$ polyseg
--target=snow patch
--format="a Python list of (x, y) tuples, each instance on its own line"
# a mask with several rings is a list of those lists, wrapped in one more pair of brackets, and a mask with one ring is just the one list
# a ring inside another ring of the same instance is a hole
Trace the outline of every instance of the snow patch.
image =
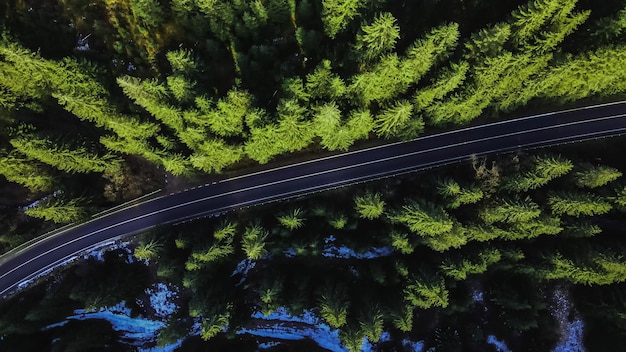
[(334, 246), (326, 246), (321, 254), (326, 257), (330, 257), (348, 259), (346, 258), (366, 259), (370, 259), (374, 258), (387, 256), (391, 255), (395, 251), (389, 247), (373, 247), (366, 252), (362, 253), (356, 253), (353, 249), (343, 246), (338, 247)]
[(258, 346), (259, 349), (267, 349), (278, 346), (282, 343), (278, 342), (274, 341), (275, 342), (268, 342), (260, 343)]
[(424, 348), (424, 341), (419, 340), (421, 341), (414, 342), (410, 340), (406, 339), (404, 339), (403, 341), (402, 339), (402, 344), (406, 349), (410, 349), (410, 351), (415, 352), (422, 352)]
[(508, 347), (505, 342), (499, 340), (493, 335), (488, 335), (487, 339), (487, 343), (490, 344), (494, 345), (497, 351), (500, 352), (511, 352), (511, 351)]
[[(346, 351), (339, 338), (339, 331), (331, 328), (319, 318), (310, 310), (306, 310), (303, 314), (296, 316), (289, 314), (285, 307), (280, 307), (270, 315), (264, 315), (259, 312), (252, 313), (252, 318), (266, 320), (266, 324), (260, 324), (254, 329), (243, 328), (235, 333), (240, 334), (248, 334), (256, 336), (287, 340), (302, 340), (308, 338), (313, 340), (320, 346), (331, 351), (343, 352)], [(297, 323), (309, 325), (307, 326), (297, 325)]]
[(163, 283), (159, 283), (150, 288), (145, 290), (146, 294), (149, 295), (150, 303), (152, 307), (155, 311), (155, 316), (162, 318), (166, 318), (175, 312), (177, 308), (176, 304), (169, 300), (177, 298), (178, 294), (177, 288), (171, 288), (167, 285)]
[(585, 351), (583, 344), (583, 336), (584, 324), (580, 318), (576, 314), (570, 301), (568, 292), (564, 288), (560, 287), (553, 292), (552, 299), (553, 303), (550, 307), (552, 314), (559, 323), (560, 337), (558, 345), (553, 350), (553, 352), (581, 352)]

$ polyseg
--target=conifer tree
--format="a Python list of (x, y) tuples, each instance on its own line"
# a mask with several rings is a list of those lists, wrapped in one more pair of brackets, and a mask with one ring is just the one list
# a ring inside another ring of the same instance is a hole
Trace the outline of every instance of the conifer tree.
[(322, 0), (322, 20), (326, 34), (331, 38), (335, 38), (341, 31), (345, 29), (348, 24), (359, 15), (359, 10), (365, 6), (367, 2), (366, 0), (349, 0), (345, 1), (333, 0)]
[(390, 216), (390, 221), (397, 223), (401, 223), (405, 225), (412, 231), (423, 236), (437, 236), (452, 231), (454, 223), (450, 217), (442, 208), (438, 207), (433, 203), (427, 201), (421, 200), (419, 201), (409, 201), (403, 206), (401, 210)]
[(265, 248), (265, 241), (267, 237), (267, 232), (261, 227), (257, 225), (247, 227), (242, 237), (241, 245), (243, 250), (248, 258), (253, 260), (257, 260), (261, 258), (267, 254), (267, 250)]
[(371, 307), (366, 307), (366, 312), (360, 316), (359, 325), (362, 332), (368, 339), (371, 342), (378, 342), (382, 336), (383, 330), (383, 315), (380, 309), (376, 305)]
[(559, 215), (565, 214), (566, 215), (578, 217), (582, 215), (588, 216), (605, 214), (609, 212), (612, 208), (611, 204), (600, 196), (589, 193), (553, 192), (548, 196), (548, 203), (553, 213)]
[(346, 87), (344, 81), (336, 74), (332, 72), (332, 66), (330, 60), (323, 60), (316, 68), (314, 71), (306, 76), (306, 95), (314, 99), (335, 100), (342, 98), (346, 91)]
[(355, 48), (359, 52), (361, 57), (368, 61), (374, 60), (380, 57), (384, 54), (394, 49), (396, 41), (400, 38), (400, 30), (396, 20), (391, 13), (385, 12), (377, 15), (372, 24), (361, 26), (361, 33), (357, 34)]
[(526, 222), (536, 218), (540, 215), (541, 211), (538, 205), (529, 198), (528, 197), (524, 199), (506, 200), (488, 207), (480, 211), (479, 216), (485, 223), (490, 224), (497, 222), (512, 223)]
[(359, 217), (371, 220), (379, 217), (383, 214), (386, 203), (382, 198), (381, 194), (368, 191), (361, 196), (355, 196), (354, 200), (355, 204), (355, 209)]
[(20, 156), (17, 152), (13, 151), (5, 155), (0, 156), (0, 175), (4, 176), (8, 181), (20, 184), (28, 188), (32, 191), (45, 191), (50, 190), (54, 183), (55, 183), (53, 177), (46, 172), (41, 166)]
[(322, 290), (319, 301), (320, 313), (321, 317), (327, 322), (330, 327), (335, 328), (339, 328), (345, 325), (347, 321), (347, 316), (349, 304), (348, 297), (344, 287), (340, 285), (334, 286), (327, 285)]
[(505, 190), (516, 192), (524, 192), (533, 189), (540, 188), (552, 180), (562, 176), (566, 174), (573, 169), (573, 164), (570, 160), (557, 156), (543, 155), (545, 156), (534, 156), (532, 159), (532, 170), (524, 173), (519, 173), (506, 179), (503, 186)]
[(163, 244), (153, 239), (153, 240), (142, 242), (135, 248), (134, 252), (134, 256), (139, 259), (144, 260), (153, 260), (159, 258), (160, 253), (163, 249)]
[(280, 224), (284, 226), (290, 230), (294, 230), (299, 228), (303, 226), (305, 221), (303, 209), (299, 208), (294, 208), (289, 211), (278, 214), (277, 218)]
[(603, 186), (617, 179), (622, 176), (622, 172), (614, 168), (606, 166), (599, 166), (585, 165), (582, 170), (575, 173), (574, 175), (576, 186), (583, 188), (591, 188), (591, 189)]
[(405, 301), (413, 307), (425, 309), (433, 307), (439, 307), (446, 308), (449, 304), (449, 293), (446, 288), (444, 279), (436, 275), (422, 275), (412, 279), (408, 285), (403, 290)]
[(219, 173), (225, 168), (232, 165), (237, 162), (243, 157), (242, 148), (238, 146), (233, 146), (226, 144), (222, 139), (211, 139), (205, 141), (199, 146), (194, 154), (190, 156), (189, 160), (192, 166), (207, 173), (215, 172)]
[(13, 146), (21, 153), (32, 159), (38, 160), (62, 171), (71, 172), (87, 173), (92, 172), (102, 172), (107, 168), (120, 161), (110, 154), (101, 156), (88, 152), (85, 147), (71, 148), (54, 144), (49, 140), (45, 139), (41, 139), (31, 135), (15, 138), (10, 141)]
[(464, 81), (467, 75), (469, 69), (469, 65), (465, 60), (458, 64), (453, 63), (449, 69), (445, 69), (437, 78), (433, 84), (422, 89), (418, 89), (414, 99), (414, 105), (417, 111), (423, 110), (429, 106), (435, 101), (443, 98), (448, 94), (459, 88)]
[(498, 262), (502, 259), (500, 251), (494, 248), (485, 248), (485, 249), (469, 256), (462, 255), (456, 258), (452, 258), (448, 257), (440, 266), (443, 274), (456, 280), (466, 280), (467, 276), (471, 274), (479, 274), (485, 272), (489, 266)]
[(479, 187), (462, 188), (455, 180), (448, 178), (442, 180), (438, 180), (436, 186), (437, 192), (447, 200), (447, 204), (446, 207), (453, 209), (457, 208), (465, 204), (472, 204), (476, 203), (482, 199), (484, 195), (483, 191)]
[[(382, 137), (389, 138), (399, 135), (403, 129), (407, 126), (412, 118), (413, 111), (413, 107), (411, 103), (405, 100), (401, 101), (397, 101), (393, 106), (386, 109), (379, 114), (375, 116), (374, 121), (375, 126), (374, 129), (377, 134)], [(421, 129), (423, 129), (423, 122), (421, 125)]]
[(67, 223), (78, 222), (82, 220), (86, 217), (85, 203), (83, 199), (61, 200), (63, 199), (52, 199), (25, 210), (24, 213), (29, 216), (42, 219), (56, 223)]

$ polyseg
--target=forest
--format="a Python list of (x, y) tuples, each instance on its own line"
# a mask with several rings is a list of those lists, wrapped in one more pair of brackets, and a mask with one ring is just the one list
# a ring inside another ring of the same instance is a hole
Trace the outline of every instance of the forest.
[[(464, 126), (536, 113), (623, 99), (626, 91), (626, 5), (623, 0), (533, 0), (529, 1), (443, 0), (399, 1), (369, 0), (3, 0), (0, 7), (0, 253), (4, 253), (49, 230), (86, 219), (100, 211), (154, 191), (175, 189), (232, 173), (379, 144), (405, 140)], [(151, 282), (164, 282), (181, 289), (180, 307), (158, 334), (157, 344), (163, 347), (196, 331), (202, 345), (254, 350), (256, 345), (232, 347), (255, 311), (267, 316), (284, 309), (294, 316), (313, 310), (329, 328), (338, 331), (342, 347), (358, 352), (366, 342), (396, 351), (402, 338), (418, 338), (436, 350), (487, 350), (485, 335), (501, 333), (515, 350), (546, 350), (554, 348), (559, 324), (548, 312), (550, 292), (567, 292), (586, 324), (586, 345), (591, 351), (623, 342), (625, 264), (620, 233), (626, 197), (619, 139), (495, 157), (335, 191), (304, 199), (156, 229), (131, 244), (134, 262), (110, 252), (103, 263), (86, 262), (72, 267), (0, 306), (0, 347), (45, 350), (125, 349), (111, 327), (88, 321), (46, 329), (77, 309), (93, 310), (135, 300)], [(82, 328), (106, 331), (95, 340), (77, 337)], [(245, 275), (230, 275), (240, 264), (251, 268)], [(472, 300), (472, 292), (482, 292), (481, 301)], [(392, 340), (380, 341), (384, 331)]]

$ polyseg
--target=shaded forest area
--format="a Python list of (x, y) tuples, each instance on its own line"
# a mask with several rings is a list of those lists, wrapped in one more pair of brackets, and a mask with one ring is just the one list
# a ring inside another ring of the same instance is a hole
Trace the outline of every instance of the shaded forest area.
[[(558, 343), (564, 322), (552, 311), (558, 293), (568, 297), (573, 306), (569, 319), (581, 318), (585, 325), (585, 344), (589, 351), (601, 351), (624, 344), (626, 262), (623, 255), (626, 244), (623, 237), (626, 190), (621, 137), (482, 159), (393, 179), (323, 193), (317, 196), (239, 211), (222, 216), (159, 228), (143, 236), (133, 251), (137, 261), (131, 263), (119, 250), (107, 253), (104, 263), (92, 260), (57, 274), (32, 290), (9, 300), (0, 309), (0, 348), (85, 350), (109, 344), (111, 350), (134, 349), (120, 344), (121, 337), (106, 324), (76, 322), (72, 325), (54, 325), (77, 309), (97, 310), (126, 301), (134, 314), (147, 314), (137, 299), (151, 282), (161, 282), (181, 288), (178, 308), (158, 335), (156, 346), (165, 346), (192, 334), (181, 347), (249, 351), (258, 350), (258, 338), (236, 332), (251, 329), (259, 322), (251, 317), (285, 311), (295, 316), (311, 311), (332, 329), (338, 329), (342, 348), (359, 352), (366, 342), (379, 351), (406, 350), (401, 341), (423, 341), (425, 348), (437, 351), (493, 351), (486, 336), (497, 335), (514, 351), (549, 351)], [(101, 330), (98, 339), (86, 339), (80, 332), (88, 328)]]
[(1, 251), (14, 247), (51, 224), (77, 222), (95, 211), (162, 187), (165, 173), (187, 178), (288, 158), (292, 153), (343, 151), (365, 139), (380, 143), (391, 140), (405, 139), (482, 119), (518, 115), (526, 111), (553, 109), (566, 105), (623, 98), (626, 53), (623, 33), (626, 26), (626, 10), (623, 1), (579, 1), (573, 0), (499, 1), (269, 0), (242, 1), (190, 0), (8, 0), (0, 4), (3, 32), (0, 42), (0, 170), (3, 180)]

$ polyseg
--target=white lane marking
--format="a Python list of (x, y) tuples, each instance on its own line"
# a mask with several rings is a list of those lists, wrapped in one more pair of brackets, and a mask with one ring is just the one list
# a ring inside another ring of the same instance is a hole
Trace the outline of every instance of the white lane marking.
[[(469, 131), (477, 129), (487, 128), (504, 124), (508, 124), (553, 115), (557, 115), (579, 111), (590, 110), (615, 105), (626, 104), (626, 101), (613, 102), (595, 105), (550, 112), (512, 119), (493, 122), (488, 124), (479, 125), (450, 131), (443, 132), (436, 134), (419, 137), (409, 141), (400, 141), (357, 150), (350, 151), (337, 154), (291, 164), (229, 178), (218, 181), (210, 184), (227, 182), (252, 176), (263, 174), (307, 164), (311, 164), (331, 159), (359, 153), (366, 153), (374, 150), (392, 147), (401, 144), (421, 140), (425, 140), (437, 137)], [(106, 216), (115, 214), (123, 211), (129, 208), (123, 208), (95, 218), (89, 221), (94, 221)], [(133, 206), (146, 204), (161, 199), (168, 195), (163, 195), (137, 204)], [(175, 193), (170, 193), (170, 195), (181, 193), (183, 191), (179, 191)], [(196, 188), (202, 188), (202, 186)]]
[(239, 193), (246, 191), (292, 181), (348, 169), (381, 162), (434, 151), (446, 149), (466, 144), (476, 143), (516, 135), (520, 135), (543, 130), (547, 130), (566, 126), (589, 123), (602, 120), (607, 120), (626, 116), (623, 114), (590, 120), (572, 122), (555, 126), (544, 127), (489, 137), (447, 145), (390, 157), (346, 166), (340, 168), (322, 171), (314, 173), (253, 186), (235, 190), (194, 200), (162, 209), (120, 222), (92, 232), (72, 240), (45, 252), (19, 265), (1, 276), (0, 279), (27, 264), (45, 255), (62, 247), (98, 233), (134, 221), (160, 213), (192, 204), (202, 202), (207, 200)]
[[(354, 181), (358, 181), (388, 174), (385, 172), (375, 174), (361, 177), (357, 177), (349, 179), (330, 183), (319, 186), (311, 187), (295, 191), (283, 193), (234, 204), (229, 206), (216, 209), (208, 213), (196, 213), (190, 217), (202, 216), (204, 214), (218, 213), (226, 209), (230, 209), (256, 203), (266, 200), (274, 200), (283, 196), (287, 196), (295, 194), (300, 194), (313, 190), (313, 191), (338, 185), (340, 186), (348, 184)], [(52, 268), (57, 264), (65, 261), (77, 255), (86, 249), (81, 249), (41, 269), (8, 288), (0, 292), (0, 296), (14, 287)], [(472, 155), (472, 153), (461, 156), (440, 160), (423, 165), (419, 168), (426, 168), (430, 165), (440, 165), (450, 161), (454, 161), (463, 160)], [(593, 132), (580, 135), (576, 135), (577, 139), (581, 139), (585, 137), (599, 135), (606, 133), (607, 131)], [(71, 243), (106, 229), (106, 228), (85, 235), (78, 239), (68, 242), (45, 253), (47, 253), (62, 247), (67, 244)], [(400, 169), (394, 171), (396, 175), (400, 174), (406, 171), (414, 171), (415, 167), (407, 167)], [(152, 213), (143, 215), (139, 217), (127, 220), (125, 223), (162, 212), (157, 211)], [(479, 153), (481, 155), (495, 153), (503, 149), (493, 149)], [(550, 141), (551, 144), (555, 142), (572, 139), (570, 137), (563, 137), (551, 140)], [(199, 200), (188, 202), (189, 204), (205, 200), (216, 197), (216, 195)], [(626, 128), (610, 130), (611, 132), (620, 131), (626, 131)], [(543, 143), (531, 143), (522, 146), (527, 147)], [(99, 243), (109, 242), (112, 239), (108, 239)], [(185, 205), (180, 205), (167, 208), (170, 209)], [(3, 277), (10, 273), (10, 272), (1, 276)], [(119, 234), (115, 239), (121, 237)], [(113, 225), (109, 227), (114, 227), (118, 225)], [(617, 115), (621, 117), (626, 115)], [(515, 133), (519, 135), (524, 133)], [(92, 248), (99, 244), (95, 244)], [(228, 193), (234, 193), (235, 191)], [(143, 231), (146, 229), (139, 230)], [(121, 225), (122, 223), (117, 224)]]

